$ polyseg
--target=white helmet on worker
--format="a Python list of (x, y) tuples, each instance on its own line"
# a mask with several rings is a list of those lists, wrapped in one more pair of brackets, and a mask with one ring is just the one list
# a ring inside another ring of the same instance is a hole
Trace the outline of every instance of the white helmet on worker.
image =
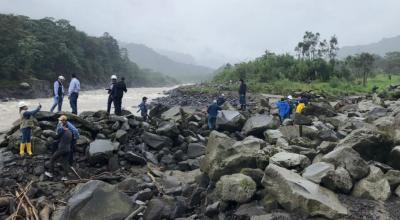
[(65, 80), (64, 76), (61, 75), (57, 78), (60, 80)]
[(117, 77), (116, 75), (112, 75), (111, 78), (113, 81), (115, 79), (116, 81)]
[(25, 102), (21, 101), (18, 103), (18, 108), (27, 107), (27, 104)]
[(287, 98), (290, 100), (294, 99), (293, 98), (292, 95), (289, 95)]

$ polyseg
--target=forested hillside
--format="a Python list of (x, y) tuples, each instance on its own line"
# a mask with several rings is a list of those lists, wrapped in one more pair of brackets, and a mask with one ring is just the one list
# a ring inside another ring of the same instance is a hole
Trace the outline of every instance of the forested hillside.
[(68, 78), (73, 73), (77, 74), (80, 78), (83, 86), (87, 85), (94, 86), (102, 86), (109, 81), (110, 75), (114, 74), (125, 77), (127, 83), (131, 86), (144, 86), (174, 84), (176, 80), (162, 75), (162, 74), (140, 69), (135, 63), (129, 60), (126, 50), (120, 50), (117, 40), (107, 33), (100, 37), (95, 37), (89, 36), (83, 32), (78, 30), (66, 20), (55, 20), (51, 18), (46, 18), (35, 20), (28, 17), (0, 14), (0, 75), (2, 84), (12, 85), (14, 83), (23, 82), (37, 79), (50, 82), (56, 79), (57, 75), (64, 75)]
[(387, 84), (394, 83), (390, 79), (389, 74), (400, 74), (400, 52), (394, 52), (388, 53), (384, 56), (367, 53), (362, 53), (348, 56), (344, 59), (338, 59), (337, 56), (339, 48), (337, 36), (332, 36), (329, 40), (321, 39), (319, 33), (305, 32), (303, 39), (299, 42), (295, 48), (296, 55), (286, 54), (278, 54), (268, 51), (260, 57), (254, 60), (233, 65), (228, 64), (221, 70), (217, 74), (214, 78), (215, 82), (222, 83), (243, 78), (250, 84), (252, 89), (258, 91), (262, 90), (266, 92), (279, 93), (287, 93), (296, 89), (306, 88), (310, 88), (310, 85), (314, 85), (313, 89), (321, 83), (322, 89), (327, 90), (331, 89), (339, 92), (370, 91), (370, 87), (375, 85), (368, 85), (368, 79), (377, 75), (382, 75), (387, 74)]
[(201, 81), (210, 80), (212, 76), (213, 69), (207, 67), (196, 65), (184, 63), (177, 62), (165, 56), (158, 53), (154, 50), (144, 45), (140, 44), (130, 43), (124, 44), (120, 43), (123, 47), (127, 48), (130, 59), (135, 62), (142, 67), (148, 68), (172, 77), (178, 79), (183, 82), (197, 82)]

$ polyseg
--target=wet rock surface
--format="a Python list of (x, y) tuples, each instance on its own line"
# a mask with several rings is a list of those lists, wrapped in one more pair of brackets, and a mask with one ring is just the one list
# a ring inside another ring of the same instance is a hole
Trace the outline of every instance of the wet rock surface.
[[(21, 134), (16, 123), (8, 132), (0, 135), (0, 219), (5, 219), (15, 213), (19, 200), (15, 193), (27, 187), (27, 196), (36, 210), (49, 219), (198, 219), (400, 219), (399, 207), (400, 203), (399, 139), (399, 128), (400, 102), (395, 100), (385, 101), (385, 107), (378, 106), (370, 99), (363, 97), (347, 97), (334, 106), (322, 98), (311, 99), (303, 114), (280, 125), (276, 118), (274, 105), (267, 104), (266, 97), (258, 94), (250, 94), (248, 111), (237, 111), (237, 94), (226, 92), (226, 103), (217, 118), (217, 131), (208, 131), (206, 107), (219, 94), (191, 93), (183, 89), (175, 89), (168, 96), (151, 103), (150, 120), (146, 122), (128, 112), (122, 116), (108, 115), (106, 111), (84, 112), (77, 116), (65, 113), (80, 132), (74, 154), (73, 170), (68, 171), (67, 180), (63, 179), (62, 166), (57, 162), (52, 178), (46, 175), (52, 150), (57, 119), (62, 113), (38, 112), (33, 131), (33, 146), (34, 156), (21, 158), (18, 154), (18, 147)], [(24, 217), (28, 214), (22, 208), (18, 214)], [(23, 205), (30, 206), (25, 199)]]

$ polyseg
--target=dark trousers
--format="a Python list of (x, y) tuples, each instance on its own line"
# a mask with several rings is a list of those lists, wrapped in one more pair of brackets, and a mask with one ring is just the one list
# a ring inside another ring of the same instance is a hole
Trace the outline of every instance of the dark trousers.
[(72, 111), (73, 114), (77, 115), (78, 112), (77, 107), (77, 102), (79, 94), (74, 92), (70, 94), (70, 104)]
[(116, 115), (121, 115), (122, 113), (122, 106), (121, 108), (122, 102), (122, 97), (116, 97), (118, 98), (114, 98), (114, 102), (115, 112)]
[(69, 157), (68, 162), (69, 160), (69, 165), (72, 166), (74, 161), (74, 156), (75, 148), (77, 140), (75, 139), (73, 139), (71, 143), (71, 149), (69, 153)]
[(241, 110), (246, 110), (246, 99), (245, 94), (240, 94), (239, 96), (239, 100), (241, 108)]
[(57, 105), (58, 107), (58, 112), (61, 112), (62, 108), (63, 97), (59, 96), (60, 97), (54, 97), (54, 102), (50, 110), (52, 113)]
[(50, 160), (50, 169), (53, 174), (54, 170), (54, 166), (56, 161), (61, 160), (62, 166), (65, 173), (65, 175), (67, 175), (69, 170), (68, 160), (70, 151), (65, 150), (57, 150), (52, 156)]
[[(110, 115), (111, 106), (113, 102), (113, 99), (111, 95), (109, 95), (107, 105), (107, 111)], [(115, 106), (115, 103), (114, 104)]]
[(208, 116), (208, 126), (210, 130), (214, 130), (216, 126), (216, 117)]

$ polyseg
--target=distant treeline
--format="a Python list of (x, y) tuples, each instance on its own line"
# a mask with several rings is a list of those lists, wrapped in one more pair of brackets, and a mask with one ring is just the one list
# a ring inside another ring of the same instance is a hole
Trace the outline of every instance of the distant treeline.
[(394, 52), (388, 53), (383, 57), (367, 53), (363, 53), (350, 56), (342, 60), (337, 59), (338, 44), (338, 40), (336, 36), (332, 36), (329, 41), (321, 38), (319, 33), (314, 33), (306, 31), (302, 40), (295, 47), (296, 56), (288, 54), (276, 54), (267, 50), (264, 55), (252, 61), (240, 63), (234, 65), (228, 64), (223, 68), (219, 72), (213, 79), (217, 82), (225, 82), (231, 80), (237, 80), (242, 78), (255, 83), (267, 83), (272, 81), (285, 80), (297, 81), (298, 82), (326, 81), (338, 79), (349, 81), (361, 79), (363, 84), (366, 85), (367, 79), (374, 74), (380, 73), (395, 74), (400, 74), (400, 52)]
[(28, 17), (0, 14), (0, 74), (1, 80), (10, 81), (25, 81), (31, 79), (37, 79), (50, 81), (55, 80), (57, 76), (61, 74), (67, 77), (74, 73), (78, 75), (83, 83), (90, 85), (102, 85), (109, 81), (110, 75), (114, 74), (125, 77), (130, 86), (143, 86), (177, 84), (176, 80), (156, 72), (139, 68), (134, 62), (130, 61), (126, 50), (120, 49), (116, 39), (107, 33), (100, 37), (95, 37), (89, 36), (83, 32), (79, 31), (66, 20), (55, 20), (52, 18), (46, 18), (35, 20)]

